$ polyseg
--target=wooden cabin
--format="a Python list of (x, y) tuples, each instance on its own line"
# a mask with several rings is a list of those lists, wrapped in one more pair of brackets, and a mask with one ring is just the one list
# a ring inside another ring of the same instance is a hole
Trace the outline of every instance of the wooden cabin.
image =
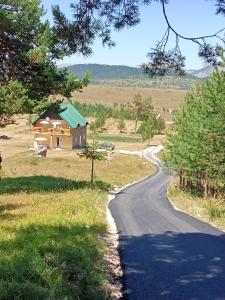
[(83, 147), (86, 143), (87, 135), (87, 126), (88, 122), (78, 111), (73, 104), (69, 103), (61, 103), (60, 105), (59, 112), (57, 113), (47, 110), (41, 113), (38, 117), (33, 120), (32, 125), (32, 131), (34, 135), (34, 142), (36, 146), (41, 145), (51, 149), (68, 149), (79, 148)]

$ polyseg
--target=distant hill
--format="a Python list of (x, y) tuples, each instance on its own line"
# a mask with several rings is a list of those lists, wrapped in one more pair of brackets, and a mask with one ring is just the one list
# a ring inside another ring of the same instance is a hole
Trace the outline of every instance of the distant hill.
[[(92, 81), (111, 80), (121, 80), (142, 79), (149, 79), (148, 75), (144, 74), (143, 70), (139, 67), (134, 67), (119, 65), (111, 65), (91, 64), (78, 64), (74, 65), (62, 65), (58, 67), (63, 68), (67, 67), (66, 68), (79, 77), (82, 77), (85, 73), (89, 72), (90, 73), (92, 77)], [(196, 79), (196, 77), (191, 74), (188, 74), (184, 77), (191, 79)], [(170, 76), (174, 76), (170, 71)]]
[(80, 78), (81, 77), (88, 72), (91, 74), (91, 83), (99, 85), (100, 84), (105, 84), (114, 86), (135, 87), (141, 87), (174, 89), (184, 89), (188, 90), (192, 88), (193, 84), (201, 79), (193, 75), (194, 71), (190, 71), (190, 73), (182, 77), (178, 77), (173, 74), (169, 73), (165, 77), (161, 78), (162, 77), (149, 78), (148, 75), (144, 74), (142, 69), (139, 67), (132, 67), (120, 65), (112, 65), (90, 64), (77, 64), (75, 65), (62, 65), (57, 67), (62, 68), (66, 68), (74, 74)]
[(202, 79), (210, 77), (211, 73), (214, 71), (214, 67), (209, 65), (209, 66), (204, 67), (198, 70), (189, 70), (186, 72), (190, 75), (192, 75), (198, 78)]
[(132, 67), (119, 65), (111, 65), (91, 64), (79, 64), (75, 65), (67, 66), (67, 70), (68, 69), (79, 77), (81, 77), (87, 72), (91, 73), (92, 79), (92, 80), (96, 81), (101, 80), (108, 80), (129, 79), (139, 79), (146, 78), (147, 76), (143, 74), (143, 72), (141, 68)]

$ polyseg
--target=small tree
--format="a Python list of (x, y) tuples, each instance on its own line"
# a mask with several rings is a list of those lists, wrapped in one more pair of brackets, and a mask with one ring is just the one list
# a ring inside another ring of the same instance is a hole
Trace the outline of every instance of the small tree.
[(32, 106), (33, 102), (28, 98), (27, 91), (20, 82), (16, 81), (10, 81), (6, 84), (0, 85), (0, 126), (4, 126), (11, 122), (13, 114), (20, 113), (29, 113), (32, 108)]
[(143, 108), (142, 108), (140, 116), (142, 120), (148, 119), (151, 116), (155, 115), (154, 106), (152, 103), (152, 99), (151, 96), (148, 97), (143, 100)]
[(78, 155), (81, 157), (85, 157), (87, 159), (91, 160), (91, 183), (93, 186), (94, 182), (94, 161), (99, 160), (105, 160), (106, 156), (106, 153), (104, 152), (99, 152), (97, 149), (97, 143), (93, 144), (87, 144), (81, 151)]
[(165, 128), (165, 123), (164, 119), (160, 116), (159, 116), (156, 121), (157, 133), (159, 134), (163, 133), (162, 132)]
[(154, 107), (152, 103), (152, 99), (151, 96), (148, 97), (144, 99), (142, 97), (140, 94), (136, 94), (133, 99), (133, 100), (128, 106), (129, 111), (134, 115), (135, 119), (135, 132), (137, 132), (137, 124), (138, 120), (145, 120), (154, 115)]
[(107, 116), (104, 112), (102, 113), (103, 112), (97, 114), (94, 124), (95, 122), (95, 127), (96, 129), (100, 129), (102, 130), (105, 124)]
[(140, 133), (142, 137), (143, 142), (144, 141), (148, 140), (148, 145), (150, 145), (150, 141), (154, 135), (156, 130), (156, 121), (155, 117), (152, 116), (145, 120), (144, 120), (138, 130), (138, 133)]
[(126, 127), (126, 125), (123, 117), (122, 115), (118, 121), (118, 123), (117, 127), (121, 134), (123, 131)]
[(143, 113), (144, 109), (144, 101), (141, 95), (140, 94), (136, 94), (133, 99), (132, 102), (128, 104), (128, 108), (130, 112), (134, 115), (135, 119), (135, 132), (137, 132), (137, 123)]
[(78, 155), (81, 157), (85, 157), (87, 159), (91, 160), (91, 183), (93, 186), (94, 182), (94, 161), (97, 160), (105, 160), (106, 158), (106, 152), (99, 152), (98, 149), (98, 143), (96, 140), (96, 129), (94, 125), (93, 126), (91, 129), (92, 135), (92, 143), (90, 144), (86, 144)]

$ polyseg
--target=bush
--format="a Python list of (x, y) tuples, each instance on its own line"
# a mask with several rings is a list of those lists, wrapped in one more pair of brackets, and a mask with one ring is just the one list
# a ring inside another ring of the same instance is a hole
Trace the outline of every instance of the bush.
[(211, 200), (209, 200), (207, 201), (205, 206), (208, 212), (210, 220), (211, 219), (221, 218), (224, 213), (225, 213), (225, 209), (221, 202), (219, 201)]

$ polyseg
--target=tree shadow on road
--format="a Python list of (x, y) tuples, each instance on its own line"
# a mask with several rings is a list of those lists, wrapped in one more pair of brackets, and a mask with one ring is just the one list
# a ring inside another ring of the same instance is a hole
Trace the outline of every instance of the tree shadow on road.
[(120, 250), (123, 266), (125, 269), (124, 279), (128, 300), (149, 300), (147, 299), (156, 300), (162, 299), (173, 300), (220, 300), (225, 299), (225, 235), (214, 235), (199, 233), (185, 233), (168, 232), (156, 235), (150, 234), (146, 234), (142, 236), (121, 236)]

